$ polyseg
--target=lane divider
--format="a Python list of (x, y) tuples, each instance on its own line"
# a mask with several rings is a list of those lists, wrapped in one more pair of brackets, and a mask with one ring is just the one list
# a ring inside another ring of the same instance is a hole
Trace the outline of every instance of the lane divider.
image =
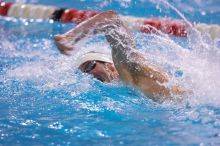
[[(0, 2), (0, 15), (3, 16), (13, 17), (17, 18), (40, 19), (51, 19), (55, 21), (59, 21), (64, 23), (68, 23), (70, 22), (78, 24), (99, 13), (101, 12), (83, 10), (71, 9), (60, 8), (51, 6), (38, 5), (30, 4), (25, 4), (15, 3), (15, 4), (7, 2)], [(120, 16), (125, 23), (130, 29), (139, 31), (145, 33), (156, 33), (155, 29), (160, 31), (164, 33), (180, 37), (186, 37), (187, 35), (187, 28), (186, 24), (182, 21), (178, 20), (172, 20), (165, 18), (152, 18), (148, 19), (144, 18), (130, 16), (126, 16), (120, 15)], [(198, 30), (203, 33), (208, 33), (213, 38), (220, 38), (220, 26), (218, 25), (196, 24), (193, 26)]]
[(20, 18), (24, 18), (41, 19), (47, 19), (51, 17), (54, 12), (57, 8), (55, 7), (39, 5), (25, 4), (13, 4), (8, 11), (7, 16), (12, 17)]
[(99, 13), (100, 12), (88, 11), (83, 10), (71, 9), (66, 9), (63, 13), (60, 19), (61, 22), (73, 22), (78, 24), (87, 19), (94, 16), (95, 15)]
[(207, 25), (209, 24), (200, 23), (198, 24), (197, 25), (196, 23), (195, 28), (202, 33), (206, 33), (210, 35), (212, 38), (212, 39), (219, 38), (220, 38), (220, 26), (215, 24), (211, 24)]
[(3, 16), (7, 16), (8, 11), (10, 8), (12, 4), (13, 3), (10, 3), (0, 2), (0, 15)]

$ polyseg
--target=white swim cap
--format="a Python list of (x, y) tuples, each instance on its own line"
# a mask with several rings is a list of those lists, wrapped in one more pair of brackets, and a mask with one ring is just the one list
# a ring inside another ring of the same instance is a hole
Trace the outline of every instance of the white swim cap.
[(85, 54), (84, 54), (80, 57), (78, 59), (76, 65), (79, 66), (84, 63), (88, 61), (94, 60), (99, 61), (107, 62), (109, 63), (113, 63), (111, 55), (105, 54), (99, 52), (95, 52), (91, 51), (93, 52), (89, 52)]

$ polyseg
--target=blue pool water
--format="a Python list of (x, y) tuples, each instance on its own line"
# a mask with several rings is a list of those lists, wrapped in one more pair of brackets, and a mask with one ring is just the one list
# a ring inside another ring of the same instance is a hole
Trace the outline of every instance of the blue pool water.
[[(169, 102), (160, 104), (152, 101), (134, 89), (127, 87), (120, 82), (116, 82), (109, 84), (104, 84), (78, 71), (74, 65), (77, 54), (73, 57), (67, 57), (60, 54), (54, 45), (53, 34), (62, 33), (75, 26), (74, 24), (62, 24), (58, 22), (23, 20), (4, 18), (0, 17), (0, 24), (0, 137), (0, 145), (115, 145), (220, 145), (220, 94), (219, 90), (220, 84), (219, 78), (220, 68), (220, 45), (219, 40), (212, 40), (208, 37), (192, 33), (189, 38), (156, 37), (157, 36), (133, 32), (139, 50), (153, 61), (165, 66), (174, 76), (174, 80), (178, 80), (194, 91), (193, 95), (187, 97), (180, 103)], [(49, 1), (43, 0), (26, 0), (22, 2), (37, 3), (62, 7), (71, 7), (94, 10), (105, 10), (112, 9), (122, 14), (145, 17), (152, 17), (169, 16), (175, 18), (180, 18), (176, 13), (165, 5), (153, 0), (146, 1), (142, 0), (133, 1), (129, 0), (115, 0), (111, 1), (105, 0), (94, 0), (93, 2), (86, 0), (64, 2), (60, 0)], [(192, 1), (177, 1), (173, 0), (169, 2), (176, 6), (190, 21), (220, 24), (220, 3), (214, 0), (200, 3), (196, 0)], [(96, 48), (101, 49), (107, 45), (104, 40), (97, 38), (98, 42), (91, 40), (85, 43), (81, 43), (79, 49), (83, 50)]]

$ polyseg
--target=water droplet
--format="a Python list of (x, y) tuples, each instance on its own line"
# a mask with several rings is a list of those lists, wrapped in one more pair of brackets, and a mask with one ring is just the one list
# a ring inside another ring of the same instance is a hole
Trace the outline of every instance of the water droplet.
[(27, 22), (24, 23), (25, 27), (26, 26), (30, 24)]
[(206, 15), (206, 13), (207, 12), (203, 11), (202, 10), (201, 15), (205, 16), (203, 15)]
[(62, 129), (63, 127), (63, 125), (59, 122), (55, 122), (51, 124), (47, 127), (54, 129)]
[(177, 70), (174, 75), (176, 76), (174, 77), (182, 77), (183, 75), (183, 71), (179, 70)]

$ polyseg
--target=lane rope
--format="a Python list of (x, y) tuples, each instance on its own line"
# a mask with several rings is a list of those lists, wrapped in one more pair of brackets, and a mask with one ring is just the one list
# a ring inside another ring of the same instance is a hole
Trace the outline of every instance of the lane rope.
[[(27, 4), (4, 2), (0, 2), (0, 15), (3, 16), (28, 19), (41, 19), (45, 20), (47, 19), (51, 19), (55, 21), (59, 21), (65, 23), (70, 23), (70, 22), (78, 24), (99, 13), (101, 12), (82, 10), (74, 9), (70, 9), (60, 8), (52, 6), (37, 5), (31, 4)], [(120, 15), (121, 18), (129, 28), (130, 29), (139, 31), (145, 33), (156, 33), (155, 28), (160, 31), (167, 34), (176, 36), (181, 37), (186, 37), (187, 35), (187, 26), (183, 21), (179, 20), (171, 20), (167, 18), (150, 18), (148, 19), (139, 17), (127, 16)], [(194, 27), (199, 31), (202, 33), (208, 33), (213, 39), (216, 38), (220, 38), (220, 26), (218, 25), (210, 24), (212, 25), (201, 23), (199, 24), (195, 24)]]

